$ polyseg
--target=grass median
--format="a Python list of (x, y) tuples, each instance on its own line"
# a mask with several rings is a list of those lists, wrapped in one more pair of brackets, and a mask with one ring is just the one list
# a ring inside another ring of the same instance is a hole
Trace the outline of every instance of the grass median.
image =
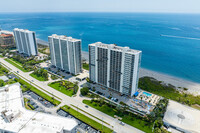
[(90, 118), (84, 115), (77, 111), (66, 105), (65, 104), (62, 108), (61, 106), (61, 109), (67, 112), (77, 118), (91, 126), (100, 131), (104, 133), (112, 133), (112, 130), (109, 128), (105, 126), (104, 125), (102, 129), (102, 124), (101, 124)]
[(137, 115), (131, 113), (131, 114), (126, 112), (122, 113), (119, 111), (114, 107), (109, 107), (108, 104), (103, 104), (105, 105), (100, 106), (100, 104), (94, 101), (92, 102), (89, 100), (83, 100), (83, 104), (84, 103), (104, 113), (112, 117), (114, 117), (114, 115), (116, 115), (122, 118), (122, 120), (121, 121), (141, 130), (147, 133), (152, 133), (152, 129), (153, 123), (151, 123), (147, 121), (143, 120), (143, 118)]
[(48, 101), (57, 106), (57, 104), (58, 106), (61, 102), (50, 96), (39, 90), (35, 87), (31, 85), (22, 79), (17, 79), (15, 80), (21, 84), (22, 91), (24, 92), (29, 90), (35, 93)]
[(7, 59), (3, 59), (14, 66), (24, 72), (29, 72), (29, 71), (24, 69), (21, 65), (10, 59), (6, 58)]

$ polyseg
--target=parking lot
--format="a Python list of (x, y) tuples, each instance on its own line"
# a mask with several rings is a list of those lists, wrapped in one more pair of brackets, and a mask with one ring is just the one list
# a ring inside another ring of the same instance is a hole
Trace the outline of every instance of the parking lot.
[(101, 133), (99, 132), (95, 129), (89, 125), (81, 121), (73, 116), (62, 110), (61, 109), (57, 110), (57, 108), (52, 104), (39, 96), (33, 92), (32, 91), (28, 91), (24, 93), (23, 92), (23, 96), (28, 99), (29, 99), (29, 100), (28, 104), (29, 103), (35, 108), (35, 112), (36, 111), (42, 112), (50, 114), (57, 115), (73, 119), (77, 121), (78, 125), (75, 130), (76, 132), (85, 133), (85, 132), (92, 133)]
[(101, 86), (97, 84), (90, 84), (91, 90), (94, 86), (95, 87), (95, 91), (96, 93), (112, 100), (113, 101), (117, 102), (118, 103), (121, 101), (125, 102), (124, 103), (128, 102), (129, 98), (128, 96), (122, 95), (119, 93), (107, 88)]
[(155, 106), (152, 106), (147, 103), (143, 102), (140, 102), (142, 101), (134, 98), (135, 97), (130, 97), (125, 95), (121, 95), (121, 94), (115, 91), (102, 86), (97, 84), (92, 84), (91, 82), (90, 86), (90, 90), (93, 90), (93, 87), (95, 87), (95, 93), (96, 93), (109, 99), (112, 101), (117, 102), (115, 103), (120, 103), (120, 101), (124, 102), (125, 103), (129, 106), (137, 110), (141, 111), (145, 113), (149, 113), (153, 110)]
[(47, 62), (43, 62), (39, 64), (39, 67), (41, 67), (49, 71), (50, 73), (55, 74), (62, 76), (64, 76), (64, 79), (68, 79), (72, 77), (72, 75), (68, 72), (66, 72), (62, 70), (55, 67), (56, 66), (51, 66), (48, 62), (47, 60)]
[(73, 119), (77, 121), (78, 125), (78, 128), (77, 126), (76, 131), (78, 131), (82, 133), (82, 132), (86, 133), (84, 132), (91, 133), (101, 133), (87, 124), (74, 117), (66, 112), (60, 109), (60, 110), (57, 111), (57, 114), (61, 116)]
[(50, 113), (52, 112), (48, 110), (51, 110), (49, 109), (55, 107), (53, 104), (47, 101), (39, 96), (33, 92), (32, 91), (28, 91), (24, 93), (23, 92), (23, 96), (28, 99), (29, 99), (29, 103), (35, 108), (35, 111), (43, 112), (51, 114)]

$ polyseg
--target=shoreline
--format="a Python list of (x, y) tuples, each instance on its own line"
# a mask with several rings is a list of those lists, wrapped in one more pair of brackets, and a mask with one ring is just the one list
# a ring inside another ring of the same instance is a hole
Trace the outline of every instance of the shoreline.
[[(196, 96), (196, 95), (200, 95), (200, 83), (198, 83), (184, 79), (182, 79), (178, 77), (172, 76), (164, 73), (151, 70), (144, 68), (140, 68), (139, 74), (139, 78), (146, 76), (155, 78), (156, 79), (159, 81), (162, 81), (167, 84), (170, 84), (176, 87), (176, 89), (180, 91), (184, 89), (183, 88), (187, 88), (188, 90), (186, 92), (190, 93)], [(89, 60), (89, 56), (87, 51), (82, 51), (82, 59), (83, 57), (86, 61), (87, 63)], [(182, 88), (178, 88), (179, 87), (180, 87)]]
[[(199, 95), (200, 95), (200, 83), (198, 83), (194, 82), (179, 78), (179, 77), (172, 76), (164, 73), (154, 71), (144, 68), (140, 68), (139, 77), (140, 78), (145, 76), (152, 77), (158, 80), (158, 81), (162, 81), (167, 84), (170, 84), (176, 87), (176, 89), (180, 91), (184, 89), (183, 88), (187, 88), (188, 90), (186, 92), (190, 93), (196, 96)], [(182, 88), (178, 88), (179, 87), (180, 87)]]

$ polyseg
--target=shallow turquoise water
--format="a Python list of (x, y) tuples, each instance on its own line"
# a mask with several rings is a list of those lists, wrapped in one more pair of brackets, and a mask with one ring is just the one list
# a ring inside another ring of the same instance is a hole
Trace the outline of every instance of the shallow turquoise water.
[(114, 43), (121, 46), (128, 46), (131, 48), (141, 50), (143, 51), (141, 67), (171, 75), (200, 83), (200, 15), (186, 14), (156, 14), (134, 13), (15, 13), (8, 13), (6, 14), (0, 14), (0, 26), (6, 30), (11, 30), (16, 27), (36, 31), (37, 37), (47, 41), (47, 36), (54, 34), (62, 34), (82, 39), (82, 48), (84, 51), (88, 51), (88, 44), (100, 41), (106, 43)]
[(142, 93), (144, 94), (148, 97), (150, 97), (152, 94), (145, 92)]

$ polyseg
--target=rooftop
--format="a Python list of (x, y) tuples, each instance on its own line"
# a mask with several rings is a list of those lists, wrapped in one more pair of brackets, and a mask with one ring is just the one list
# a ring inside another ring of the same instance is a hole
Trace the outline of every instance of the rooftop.
[(4, 30), (0, 30), (0, 33), (3, 34), (12, 34), (13, 36), (13, 32)]
[(4, 81), (8, 81), (9, 80), (7, 76), (0, 76), (0, 79)]
[(95, 42), (97, 43), (88, 44), (91, 46), (95, 46), (103, 48), (110, 49), (117, 51), (119, 51), (124, 52), (122, 51), (133, 54), (141, 53), (141, 51), (137, 50), (131, 49), (128, 47), (124, 47), (118, 46), (115, 44), (107, 44), (100, 42)]
[(76, 39), (71, 37), (66, 37), (68, 36), (63, 35), (51, 34), (53, 35), (48, 37), (64, 40), (69, 41), (75, 42), (80, 41), (82, 41), (80, 39)]
[(15, 28), (14, 31), (19, 31), (29, 33), (33, 33), (35, 31), (30, 31), (27, 29), (21, 29)]
[(169, 100), (169, 105), (168, 103), (167, 112), (166, 110), (165, 115), (163, 121), (168, 124), (173, 126), (186, 132), (197, 133), (200, 131), (200, 111), (196, 109), (190, 107), (179, 103), (171, 100)]
[(13, 37), (13, 35), (11, 34), (0, 34), (0, 36), (5, 37)]
[(27, 133), (41, 133), (39, 132), (46, 133), (58, 133), (62, 131), (63, 130), (67, 131), (71, 131), (73, 129), (77, 126), (77, 122), (75, 120), (58, 116), (54, 116), (52, 115), (34, 111), (28, 110), (25, 109), (23, 105), (24, 104), (19, 82), (5, 87), (1, 87), (0, 90), (0, 114), (1, 112), (0, 121), (0, 129), (12, 132)]

